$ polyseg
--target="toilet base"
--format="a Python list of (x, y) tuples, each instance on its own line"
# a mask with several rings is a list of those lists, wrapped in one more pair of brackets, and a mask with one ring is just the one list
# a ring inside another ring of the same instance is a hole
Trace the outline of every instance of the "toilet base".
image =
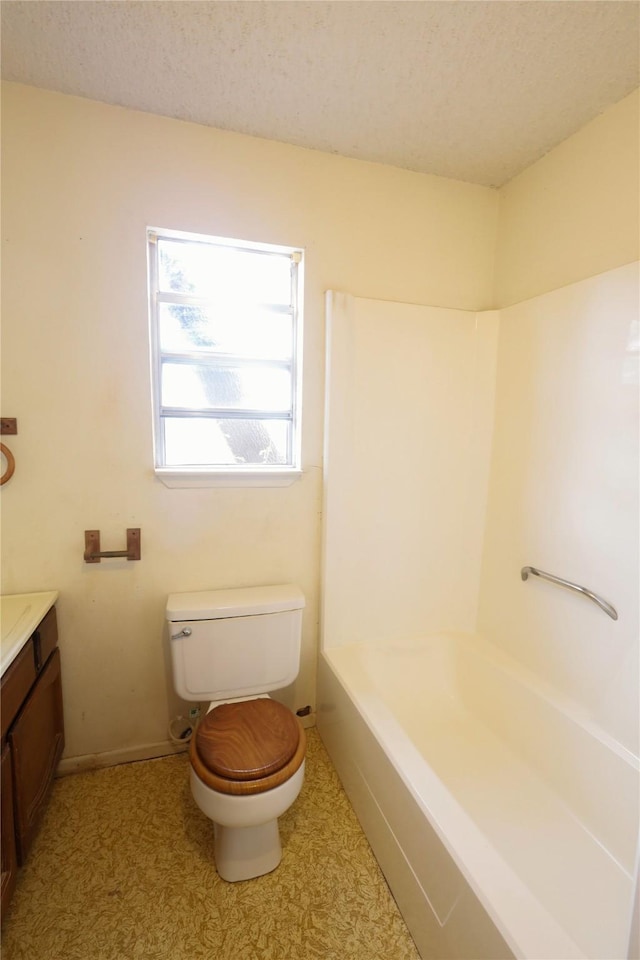
[(274, 870), (281, 861), (282, 853), (277, 818), (263, 824), (245, 827), (227, 827), (214, 823), (214, 853), (217, 872), (222, 879), (229, 882), (243, 881), (261, 876)]
[(291, 778), (280, 785), (263, 793), (240, 795), (221, 793), (212, 789), (202, 782), (191, 766), (190, 781), (192, 795), (198, 807), (212, 821), (214, 829), (214, 852), (217, 871), (222, 878), (230, 882), (246, 880), (263, 875), (275, 869), (280, 862), (282, 853), (277, 819), (288, 810), (299, 794), (303, 783), (305, 760)]

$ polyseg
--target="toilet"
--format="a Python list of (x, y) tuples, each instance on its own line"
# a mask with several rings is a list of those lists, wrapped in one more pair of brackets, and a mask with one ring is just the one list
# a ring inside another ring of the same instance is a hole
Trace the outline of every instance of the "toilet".
[(170, 594), (166, 608), (174, 688), (181, 699), (210, 705), (190, 741), (190, 786), (195, 803), (214, 824), (214, 851), (217, 871), (223, 879), (232, 882), (255, 878), (276, 869), (282, 857), (278, 819), (298, 797), (304, 778), (306, 737), (299, 719), (285, 706), (267, 694), (290, 685), (298, 675), (304, 595), (295, 584)]

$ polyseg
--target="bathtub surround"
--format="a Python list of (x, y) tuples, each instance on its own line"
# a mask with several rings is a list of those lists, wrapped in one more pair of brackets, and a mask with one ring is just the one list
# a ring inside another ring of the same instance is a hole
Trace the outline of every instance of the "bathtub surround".
[[(476, 314), (330, 294), (327, 298), (330, 366), (327, 405), (324, 634), (329, 644), (396, 639), (444, 630), (480, 631), (550, 684), (631, 753), (638, 755), (639, 678), (638, 424), (638, 266), (632, 264), (501, 311)], [(582, 596), (533, 579), (523, 583), (519, 572), (528, 562), (587, 586), (612, 600), (620, 616), (615, 623)]]

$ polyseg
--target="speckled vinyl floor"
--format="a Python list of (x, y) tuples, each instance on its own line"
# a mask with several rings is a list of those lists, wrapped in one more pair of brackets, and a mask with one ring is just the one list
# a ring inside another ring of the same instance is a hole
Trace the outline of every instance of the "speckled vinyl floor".
[(280, 820), (283, 860), (275, 872), (252, 881), (230, 884), (219, 879), (213, 864), (213, 827), (193, 803), (188, 786), (188, 763), (186, 755), (120, 766), (56, 780), (44, 820), (18, 884), (2, 930), (2, 958), (6, 960), (242, 960), (417, 960), (419, 956), (316, 731), (309, 730), (305, 785), (299, 799)]

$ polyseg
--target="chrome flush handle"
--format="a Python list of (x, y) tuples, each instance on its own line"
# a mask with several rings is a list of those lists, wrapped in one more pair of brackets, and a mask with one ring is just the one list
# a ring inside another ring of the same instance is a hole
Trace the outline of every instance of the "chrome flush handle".
[(170, 640), (176, 640), (181, 638), (190, 636), (192, 633), (192, 629), (187, 627), (183, 629), (178, 633), (170, 636)]

